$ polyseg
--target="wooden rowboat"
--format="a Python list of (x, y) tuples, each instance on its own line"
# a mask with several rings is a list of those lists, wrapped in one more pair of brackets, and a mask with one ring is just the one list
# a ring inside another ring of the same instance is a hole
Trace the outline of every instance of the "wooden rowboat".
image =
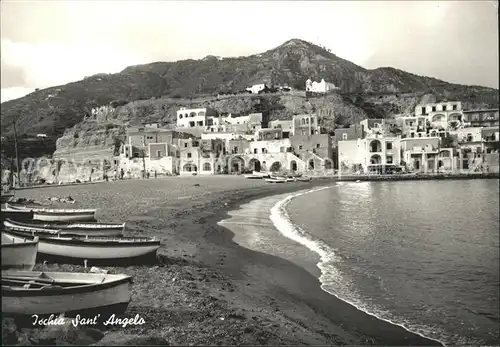
[(2, 235), (1, 254), (1, 269), (13, 269), (32, 270), (35, 266), (39, 241), (37, 236), (31, 241), (12, 243), (9, 239), (5, 239)]
[(120, 236), (123, 234), (125, 227), (125, 223), (121, 224), (101, 223), (56, 223), (58, 222), (47, 223), (43, 221), (37, 221), (35, 220), (28, 223), (7, 219), (2, 223), (6, 229), (27, 232), (43, 232), (77, 235), (100, 236)]
[(303, 177), (298, 177), (297, 176), (296, 181), (301, 182), (307, 182), (311, 181), (311, 177), (305, 176), (301, 176)]
[(2, 271), (1, 277), (2, 285), (2, 314), (11, 315), (43, 315), (64, 313), (69, 317), (91, 310), (99, 312), (112, 312), (118, 314), (123, 313), (131, 300), (131, 289), (132, 279), (129, 275), (117, 274), (75, 273), (19, 271)]
[(1, 194), (0, 197), (0, 203), (3, 204), (11, 200), (14, 196), (13, 194)]
[(246, 174), (243, 176), (247, 179), (263, 179), (263, 176), (250, 174)]
[(0, 216), (0, 221), (3, 225), (3, 222), (7, 219), (9, 219), (17, 221), (29, 221), (33, 219), (33, 212), (28, 210), (15, 210), (9, 209), (5, 208), (7, 209), (1, 209)]
[(39, 238), (39, 243), (38, 252), (45, 255), (78, 259), (97, 259), (101, 260), (118, 259), (127, 259), (145, 256), (154, 254), (160, 246), (160, 241), (153, 238), (119, 237), (120, 238), (74, 235), (65, 235), (45, 233), (30, 233), (4, 229), (1, 234), (15, 242), (22, 242), (25, 240), (33, 240), (37, 235)]
[(34, 211), (33, 219), (37, 220), (48, 221), (96, 221), (95, 217), (96, 209), (52, 209), (46, 208), (42, 206), (35, 206), (18, 204), (6, 203), (6, 209), (11, 210), (23, 210)]
[(268, 178), (270, 179), (265, 179), (266, 182), (271, 183), (286, 183), (287, 181), (286, 179), (280, 178)]
[(257, 171), (253, 171), (253, 175), (255, 176), (259, 176), (263, 178), (269, 178), (270, 176), (271, 175), (267, 172), (259, 171), (261, 172)]

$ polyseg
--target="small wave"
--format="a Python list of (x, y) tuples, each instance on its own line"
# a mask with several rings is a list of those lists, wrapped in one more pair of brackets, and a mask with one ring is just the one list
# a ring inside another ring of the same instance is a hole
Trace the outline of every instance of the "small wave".
[[(335, 254), (335, 250), (322, 240), (306, 232), (301, 228), (292, 223), (285, 208), (293, 199), (299, 196), (341, 186), (342, 185), (340, 184), (303, 191), (292, 194), (277, 202), (270, 210), (270, 218), (276, 228), (282, 235), (303, 245), (320, 256), (321, 260), (317, 265), (321, 271), (321, 275), (319, 279), (322, 284), (321, 288), (328, 293), (364, 312), (388, 323), (399, 326), (410, 332), (431, 340), (438, 342), (446, 346), (450, 344), (470, 344), (470, 341), (464, 341), (460, 338), (455, 336), (450, 338), (436, 327), (430, 327), (408, 322), (397, 323), (392, 320), (393, 315), (380, 307), (376, 307), (373, 303), (366, 304), (354, 293), (347, 288), (348, 282), (334, 264), (342, 260), (339, 256)], [(338, 288), (345, 288), (339, 297)], [(397, 320), (402, 320), (399, 316)]]

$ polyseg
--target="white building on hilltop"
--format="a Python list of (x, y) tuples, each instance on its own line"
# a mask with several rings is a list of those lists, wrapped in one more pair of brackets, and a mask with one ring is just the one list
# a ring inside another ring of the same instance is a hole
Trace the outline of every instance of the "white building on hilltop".
[(252, 85), (252, 87), (246, 88), (247, 91), (253, 94), (257, 94), (261, 91), (265, 89), (266, 89), (266, 84), (255, 84), (257, 85)]
[(313, 81), (309, 78), (306, 82), (306, 92), (321, 93), (327, 93), (333, 91), (340, 89), (337, 87), (332, 83), (327, 82), (323, 79), (319, 82)]

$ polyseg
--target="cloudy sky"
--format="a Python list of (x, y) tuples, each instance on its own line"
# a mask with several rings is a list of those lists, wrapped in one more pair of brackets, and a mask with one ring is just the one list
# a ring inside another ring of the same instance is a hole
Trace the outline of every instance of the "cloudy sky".
[(68, 83), (99, 72), (111, 73), (118, 72), (130, 65), (159, 61), (172, 61), (190, 58), (202, 58), (209, 54), (228, 57), (254, 54), (273, 48), (292, 38), (299, 38), (328, 47), (339, 56), (367, 68), (390, 66), (421, 75), (436, 77), (450, 82), (488, 86), (498, 88), (498, 1), (415, 1), (399, 2), (351, 1), (293, 2), (277, 1), (148, 1), (116, 0), (112, 1), (74, 0), (42, 1), (1, 0), (1, 102), (26, 95), (35, 89)]

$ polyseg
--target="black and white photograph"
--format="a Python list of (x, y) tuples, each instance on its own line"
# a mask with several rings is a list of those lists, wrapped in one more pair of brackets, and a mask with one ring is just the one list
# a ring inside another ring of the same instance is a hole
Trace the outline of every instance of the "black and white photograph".
[(2, 345), (99, 346), (113, 345), (214, 346), (500, 346), (499, 66), (498, 1), (325, 1), (1, 0), (1, 219)]

